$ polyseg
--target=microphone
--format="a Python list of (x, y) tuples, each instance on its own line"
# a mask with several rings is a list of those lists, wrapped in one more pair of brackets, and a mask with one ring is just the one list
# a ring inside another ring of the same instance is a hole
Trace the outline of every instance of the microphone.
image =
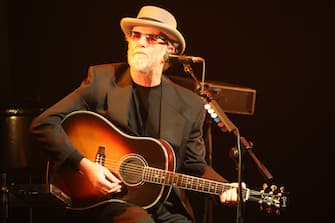
[(200, 57), (191, 56), (181, 55), (177, 55), (169, 54), (167, 60), (167, 62), (172, 63), (179, 63), (177, 62), (184, 64), (196, 63), (200, 63), (204, 61), (204, 59)]

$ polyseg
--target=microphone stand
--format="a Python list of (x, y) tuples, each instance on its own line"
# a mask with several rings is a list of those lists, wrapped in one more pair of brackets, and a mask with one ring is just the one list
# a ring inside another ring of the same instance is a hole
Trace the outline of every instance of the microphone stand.
[[(233, 131), (237, 136), (238, 141), (237, 145), (239, 150), (238, 155), (239, 159), (238, 178), (238, 193), (237, 206), (236, 219), (236, 223), (243, 223), (242, 208), (243, 201), (242, 184), (242, 155), (240, 147), (240, 140), (238, 128), (233, 124), (222, 110), (215, 100), (210, 97), (210, 102), (208, 95), (209, 97), (208, 91), (206, 92), (204, 88), (205, 84), (205, 73), (204, 71), (205, 63), (203, 59), (203, 71), (201, 84), (198, 80), (194, 74), (193, 70), (189, 64), (183, 64), (185, 72), (191, 75), (191, 77), (195, 80), (197, 87), (197, 91), (201, 90), (200, 91), (200, 96), (207, 99), (209, 105), (211, 105), (212, 109), (217, 110), (216, 114), (219, 116), (222, 122), (221, 129), (224, 128), (226, 132), (228, 130), (229, 132)], [(211, 219), (211, 216), (208, 217)]]
[[(219, 125), (224, 132), (229, 131), (229, 132), (234, 131), (237, 136), (238, 141), (237, 146), (239, 150), (238, 155), (239, 159), (238, 164), (239, 164), (238, 173), (238, 196), (237, 200), (236, 219), (236, 223), (243, 223), (242, 210), (243, 199), (242, 186), (242, 155), (240, 147), (240, 141), (239, 143), (240, 138), (239, 136), (237, 127), (233, 124), (222, 110), (215, 100), (210, 97), (209, 96), (209, 92), (204, 90), (205, 82), (205, 76), (204, 67), (205, 62), (203, 60), (203, 71), (201, 83), (198, 80), (194, 74), (193, 70), (190, 65), (190, 64), (185, 63), (184, 65), (183, 63), (184, 69), (184, 71), (190, 75), (194, 80), (197, 86), (197, 89), (196, 87), (198, 94), (200, 90), (200, 96), (207, 99), (208, 103), (205, 107), (209, 104), (215, 112), (215, 110), (217, 110), (216, 114), (220, 117), (222, 126)], [(208, 215), (209, 219), (211, 219), (211, 215)], [(212, 151), (210, 151), (210, 154), (212, 154)], [(209, 98), (211, 98), (210, 100), (209, 102)]]
[(257, 157), (253, 151), (254, 146), (253, 145), (253, 144), (243, 137), (241, 137), (241, 141), (243, 150), (245, 152), (250, 156), (256, 165), (257, 168), (266, 181), (270, 182), (272, 181), (274, 177), (272, 175), (266, 167)]
[(8, 192), (6, 180), (6, 173), (1, 173), (1, 223), (6, 223), (8, 218)]
[[(194, 80), (196, 84), (199, 95), (206, 98), (209, 106), (210, 107), (206, 109), (211, 109), (211, 115), (214, 120), (218, 125), (220, 129), (224, 132), (233, 132), (237, 138), (237, 146), (238, 148), (235, 154), (238, 158), (238, 195), (237, 204), (236, 223), (243, 223), (242, 208), (243, 201), (242, 184), (242, 169), (243, 165), (242, 158), (242, 152), (241, 145), (244, 151), (246, 151), (255, 163), (260, 173), (264, 176), (266, 180), (271, 181), (273, 177), (266, 167), (262, 163), (252, 151), (253, 146), (250, 142), (240, 135), (238, 128), (234, 124), (228, 117), (217, 102), (213, 98), (210, 92), (204, 89), (205, 83), (205, 73), (204, 71), (205, 63), (203, 59), (203, 68), (202, 81), (200, 82), (196, 77), (189, 63), (183, 64), (184, 71), (190, 75)], [(208, 152), (211, 156), (212, 151)], [(209, 159), (209, 163), (213, 162)], [(216, 115), (213, 118), (213, 113)]]

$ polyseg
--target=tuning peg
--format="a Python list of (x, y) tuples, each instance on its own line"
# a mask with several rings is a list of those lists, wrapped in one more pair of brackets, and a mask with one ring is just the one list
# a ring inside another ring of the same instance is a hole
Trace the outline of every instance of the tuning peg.
[(268, 188), (268, 184), (267, 183), (263, 183), (263, 190), (266, 190)]
[(277, 186), (275, 185), (271, 185), (271, 187), (270, 187), (273, 192), (277, 190)]
[(280, 192), (283, 193), (285, 192), (285, 187), (283, 186), (280, 187)]
[(281, 197), (285, 191), (285, 187), (283, 186), (282, 185), (279, 189), (280, 192), (276, 193), (278, 194), (276, 195)]

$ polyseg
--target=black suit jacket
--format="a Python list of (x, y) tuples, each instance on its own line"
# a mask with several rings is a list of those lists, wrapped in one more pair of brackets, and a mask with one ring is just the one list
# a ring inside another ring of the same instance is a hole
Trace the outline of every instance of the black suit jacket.
[[(62, 128), (61, 122), (66, 115), (77, 110), (88, 110), (100, 113), (109, 118), (120, 125), (128, 126), (128, 114), (131, 96), (132, 84), (128, 64), (123, 63), (90, 66), (87, 77), (79, 87), (33, 120), (31, 127), (31, 131), (40, 142), (44, 144), (44, 148), (48, 151), (52, 158), (62, 163), (67, 162), (75, 168), (77, 168), (82, 155), (74, 148)], [(205, 163), (205, 148), (204, 141), (202, 137), (202, 127), (205, 116), (204, 103), (202, 99), (193, 92), (182, 87), (170, 81), (167, 77), (163, 76), (162, 79), (161, 124), (161, 138), (170, 143), (174, 149), (176, 157), (177, 171), (189, 174), (219, 181), (226, 181)], [(177, 194), (182, 197), (181, 190), (176, 190)]]

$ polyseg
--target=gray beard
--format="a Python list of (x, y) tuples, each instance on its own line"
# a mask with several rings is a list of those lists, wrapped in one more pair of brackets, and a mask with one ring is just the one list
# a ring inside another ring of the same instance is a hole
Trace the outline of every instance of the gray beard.
[(149, 71), (149, 67), (147, 61), (139, 60), (135, 60), (137, 61), (133, 62), (132, 67), (133, 69), (142, 73), (148, 73)]

